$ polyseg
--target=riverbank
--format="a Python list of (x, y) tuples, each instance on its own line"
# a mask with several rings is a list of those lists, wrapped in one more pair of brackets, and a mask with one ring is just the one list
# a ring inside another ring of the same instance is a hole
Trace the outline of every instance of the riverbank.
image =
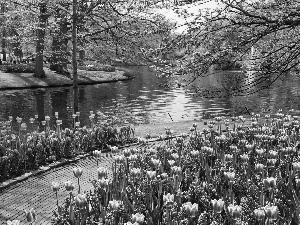
[[(63, 75), (58, 74), (45, 67), (44, 70), (46, 74), (46, 78), (40, 78), (34, 77), (32, 73), (6, 73), (0, 70), (0, 90), (14, 89), (35, 88), (44, 87), (42, 88), (48, 87), (73, 86), (73, 80)], [(133, 76), (129, 76), (124, 70), (117, 69), (117, 70), (113, 72), (97, 71), (92, 71), (78, 70), (78, 85), (85, 85), (92, 84), (105, 83), (130, 80), (134, 78)]]

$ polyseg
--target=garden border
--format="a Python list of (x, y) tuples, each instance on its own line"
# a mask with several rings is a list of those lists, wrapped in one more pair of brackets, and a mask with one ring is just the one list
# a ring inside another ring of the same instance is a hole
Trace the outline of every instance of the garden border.
[[(21, 176), (7, 180), (1, 183), (0, 184), (0, 192), (10, 187), (11, 186), (26, 180), (31, 177), (42, 174), (43, 173), (55, 168), (73, 163), (90, 156), (92, 156), (92, 152), (89, 153), (82, 154), (78, 154), (75, 158), (71, 159), (66, 159), (64, 158), (58, 161), (49, 164), (45, 166), (42, 166), (35, 170), (21, 175)], [(146, 139), (148, 144), (149, 141), (150, 142), (162, 141), (179, 137), (182, 135), (175, 135), (170, 137), (158, 138)], [(138, 143), (133, 143), (128, 145), (120, 146), (118, 146), (118, 150), (134, 146), (141, 144), (137, 142)], [(104, 154), (108, 154), (112, 152), (103, 152)]]

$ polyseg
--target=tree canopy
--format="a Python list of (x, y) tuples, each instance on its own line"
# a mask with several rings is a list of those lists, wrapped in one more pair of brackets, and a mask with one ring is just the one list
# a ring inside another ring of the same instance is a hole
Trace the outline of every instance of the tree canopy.
[[(182, 34), (174, 36), (174, 38), (165, 43), (164, 51), (169, 53), (171, 49), (177, 53), (169, 57), (166, 68), (171, 73), (184, 74), (189, 73), (195, 75), (186, 83), (190, 83), (200, 76), (206, 76), (212, 65), (224, 64), (224, 60), (231, 61), (231, 66), (238, 65), (255, 71), (255, 77), (253, 80), (253, 75), (241, 86), (233, 88), (226, 93), (228, 95), (242, 95), (254, 93), (250, 87), (255, 86), (260, 86), (255, 92), (270, 85), (274, 82), (281, 76), (289, 72), (298, 70), (300, 49), (299, 33), (300, 17), (300, 2), (296, 0), (287, 1), (275, 0), (219, 0), (216, 7), (207, 9), (201, 8), (196, 12), (191, 13), (183, 7), (177, 10), (178, 14), (184, 18), (193, 17), (193, 20), (186, 23), (187, 29)], [(201, 5), (205, 1), (194, 2), (194, 7)], [(210, 96), (216, 95), (219, 93), (210, 93)], [(160, 62), (165, 61), (160, 58)]]

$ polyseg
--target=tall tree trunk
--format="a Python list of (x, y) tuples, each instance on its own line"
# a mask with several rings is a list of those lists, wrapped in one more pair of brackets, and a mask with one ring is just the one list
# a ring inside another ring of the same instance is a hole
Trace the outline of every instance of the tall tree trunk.
[(50, 67), (50, 69), (55, 71), (59, 73), (60, 74), (69, 75), (69, 73), (67, 70), (67, 66), (68, 56), (67, 51), (68, 37), (66, 36), (68, 31), (67, 22), (67, 18), (60, 18), (61, 20), (59, 24), (59, 33), (54, 35), (52, 43), (52, 61)]
[(77, 0), (73, 0), (73, 27), (72, 34), (73, 50), (72, 55), (73, 73), (73, 86), (74, 88), (78, 88), (78, 82), (77, 65)]
[(39, 26), (37, 29), (37, 36), (36, 55), (36, 61), (35, 72), (34, 76), (37, 77), (45, 77), (45, 73), (43, 69), (43, 60), (44, 44), (45, 34), (47, 18), (47, 11), (46, 4), (47, 3), (44, 2), (40, 3), (40, 11), (39, 22)]
[[(2, 53), (3, 59), (1, 60), (5, 61), (7, 60), (6, 53), (6, 30), (5, 17), (3, 20), (4, 27), (3, 25), (2, 43), (1, 48), (2, 46)], [(6, 8), (5, 3), (2, 3), (1, 6), (1, 13), (3, 13), (4, 14), (6, 10)]]

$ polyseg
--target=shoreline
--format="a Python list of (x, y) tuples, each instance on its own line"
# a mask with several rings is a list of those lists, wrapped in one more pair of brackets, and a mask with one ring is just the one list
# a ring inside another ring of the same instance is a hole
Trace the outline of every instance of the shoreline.
[[(32, 73), (6, 73), (0, 70), (0, 90), (24, 89), (39, 88), (64, 87), (73, 85), (73, 80), (64, 75), (58, 74), (45, 67), (44, 70), (46, 74), (45, 78), (34, 77)], [(117, 70), (113, 72), (97, 71), (90, 71), (78, 70), (78, 85), (90, 85), (104, 83), (108, 83), (122, 81), (127, 81), (135, 78), (131, 76), (126, 75), (126, 71), (119, 68)]]

